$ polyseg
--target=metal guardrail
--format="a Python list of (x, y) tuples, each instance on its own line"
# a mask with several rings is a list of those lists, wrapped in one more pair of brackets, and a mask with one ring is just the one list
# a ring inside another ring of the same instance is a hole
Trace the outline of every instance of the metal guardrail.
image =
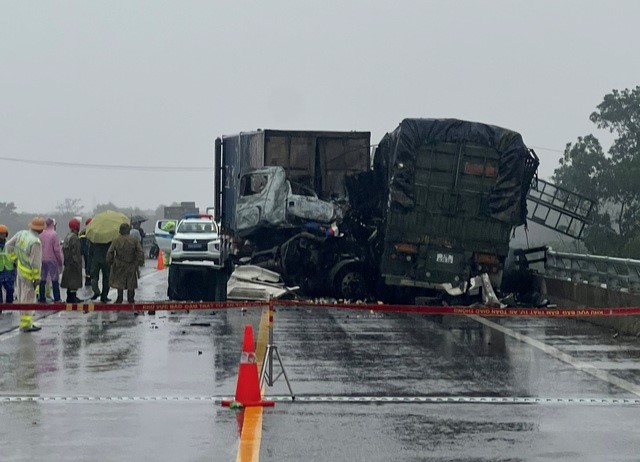
[(640, 261), (636, 260), (594, 255), (588, 255), (558, 252), (549, 247), (546, 251), (546, 257), (544, 265), (544, 274), (553, 278), (585, 283), (596, 286), (626, 292), (640, 292)]

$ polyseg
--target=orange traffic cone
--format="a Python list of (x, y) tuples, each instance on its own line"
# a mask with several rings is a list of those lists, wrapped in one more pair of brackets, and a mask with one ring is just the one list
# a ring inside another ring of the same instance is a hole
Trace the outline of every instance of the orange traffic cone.
[(262, 400), (260, 389), (252, 326), (250, 325), (245, 325), (243, 343), (236, 390), (235, 400), (223, 400), (221, 404), (224, 406), (238, 407), (261, 406), (274, 406), (275, 402)]
[(164, 262), (164, 256), (162, 250), (159, 250), (158, 255), (157, 265), (156, 268), (157, 270), (161, 270), (165, 269)]

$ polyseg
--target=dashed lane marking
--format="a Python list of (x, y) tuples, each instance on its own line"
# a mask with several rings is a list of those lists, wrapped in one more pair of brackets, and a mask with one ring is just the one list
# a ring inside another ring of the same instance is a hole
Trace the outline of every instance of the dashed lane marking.
[(580, 361), (568, 354), (554, 347), (520, 333), (484, 318), (476, 315), (470, 315), (469, 317), (474, 320), (532, 346), (555, 358), (564, 362), (583, 372), (636, 395), (640, 397), (640, 386), (601, 370), (590, 364)]
[[(269, 396), (270, 400), (280, 403), (290, 403), (294, 405), (301, 403), (345, 403), (360, 404), (374, 403), (441, 404), (518, 404), (541, 405), (640, 405), (640, 399), (628, 398), (572, 397), (568, 398), (548, 397), (480, 397), (458, 396), (374, 396), (296, 395), (294, 402), (289, 394), (281, 396)], [(7, 396), (0, 395), (0, 403), (13, 402), (62, 403), (138, 403), (149, 402), (204, 403), (219, 403), (223, 400), (229, 400), (229, 396), (61, 396), (19, 395)], [(259, 407), (250, 409), (263, 410)], [(243, 427), (243, 437), (245, 432)]]

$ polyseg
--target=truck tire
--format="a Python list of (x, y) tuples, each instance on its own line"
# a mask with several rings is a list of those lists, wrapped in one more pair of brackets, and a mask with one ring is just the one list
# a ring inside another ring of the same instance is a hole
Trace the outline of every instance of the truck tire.
[(347, 265), (338, 271), (333, 279), (332, 284), (334, 291), (336, 297), (351, 300), (360, 300), (364, 299), (370, 295), (369, 293), (366, 275), (364, 274), (363, 267), (359, 265)]

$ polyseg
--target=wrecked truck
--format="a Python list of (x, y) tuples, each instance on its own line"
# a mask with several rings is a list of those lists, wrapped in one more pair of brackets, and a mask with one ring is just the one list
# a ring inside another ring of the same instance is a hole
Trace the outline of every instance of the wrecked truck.
[(377, 269), (380, 283), (388, 298), (401, 298), (401, 293), (424, 294), (434, 291), (455, 297), (466, 294), (480, 284), (479, 276), (487, 273), (494, 288), (499, 288), (509, 247), (510, 236), (515, 227), (525, 224), (527, 216), (527, 195), (540, 163), (534, 152), (526, 147), (520, 135), (514, 131), (486, 124), (452, 119), (404, 119), (397, 128), (382, 139), (374, 155), (373, 169), (345, 179), (352, 212), (378, 231), (372, 265)]
[[(500, 286), (510, 235), (514, 228), (526, 222), (526, 198), (539, 163), (535, 153), (525, 146), (520, 135), (510, 130), (485, 124), (451, 119), (406, 119), (379, 143), (370, 167), (368, 142), (349, 131), (350, 143), (333, 143), (335, 149), (328, 153), (312, 141), (286, 140), (286, 133), (295, 133), (298, 137), (306, 132), (274, 132), (285, 138), (276, 143), (268, 143), (269, 133), (254, 132), (249, 136), (224, 137), (216, 141), (216, 202), (223, 228), (236, 243), (240, 259), (280, 273), (287, 284), (298, 286), (305, 295), (326, 295), (348, 299), (379, 298), (391, 301), (406, 301), (416, 296), (444, 294), (453, 297), (468, 293), (482, 274), (488, 274), (494, 287)], [(327, 169), (321, 169), (322, 157), (344, 167), (327, 182)], [(294, 194), (295, 184), (307, 189), (309, 202), (300, 208), (300, 194)], [(265, 168), (267, 164), (280, 166), (282, 170)], [(281, 150), (276, 154), (267, 150), (276, 146)], [(295, 164), (306, 168), (294, 169), (292, 159), (296, 159)], [(297, 152), (292, 146), (308, 146)]]
[(355, 173), (368, 171), (370, 167), (370, 132), (359, 132), (260, 130), (217, 138), (215, 150), (215, 211), (223, 232), (232, 243), (236, 262), (247, 262), (280, 273), (287, 285), (300, 287), (300, 292), (309, 295), (321, 295), (329, 293), (349, 294), (350, 298), (362, 296), (366, 293), (361, 282), (370, 269), (365, 267), (367, 246), (353, 239), (353, 233), (344, 233), (345, 221), (344, 211), (348, 208), (344, 178)]

